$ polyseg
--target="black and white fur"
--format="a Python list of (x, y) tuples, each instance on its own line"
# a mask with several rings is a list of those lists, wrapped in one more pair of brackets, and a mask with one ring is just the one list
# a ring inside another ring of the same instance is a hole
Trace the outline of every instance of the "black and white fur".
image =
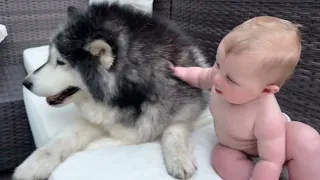
[(175, 177), (184, 179), (190, 177), (196, 170), (195, 160), (188, 144), (189, 135), (200, 114), (207, 106), (208, 95), (206, 91), (192, 87), (172, 76), (169, 66), (169, 62), (182, 66), (196, 66), (207, 67), (204, 57), (196, 45), (171, 22), (155, 14), (145, 14), (127, 6), (122, 6), (115, 4), (100, 3), (90, 5), (86, 11), (82, 12), (73, 7), (68, 7), (68, 19), (66, 24), (60, 28), (51, 41), (48, 62), (24, 79), (24, 85), (35, 94), (46, 97), (54, 96), (71, 87), (80, 89), (75, 93), (63, 99), (59, 105), (70, 103), (75, 103), (83, 117), (74, 127), (67, 129), (45, 146), (38, 149), (15, 170), (13, 177), (19, 180), (32, 180), (48, 178), (57, 166), (67, 158), (76, 152), (86, 149), (90, 143), (103, 137), (108, 137), (109, 146), (127, 145), (148, 142), (160, 139), (164, 160), (168, 173)]

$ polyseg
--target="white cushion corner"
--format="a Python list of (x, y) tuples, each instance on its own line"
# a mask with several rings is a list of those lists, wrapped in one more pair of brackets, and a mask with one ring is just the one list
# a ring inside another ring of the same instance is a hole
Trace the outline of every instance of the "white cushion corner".
[(24, 50), (23, 53), (23, 60), (25, 68), (28, 74), (32, 73), (32, 72), (38, 68), (46, 62), (49, 55), (49, 45), (44, 45), (42, 46), (29, 48)]

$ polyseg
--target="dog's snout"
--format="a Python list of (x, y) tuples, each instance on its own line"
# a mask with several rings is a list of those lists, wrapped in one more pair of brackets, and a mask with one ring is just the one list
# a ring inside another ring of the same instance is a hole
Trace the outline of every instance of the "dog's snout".
[(26, 88), (30, 90), (32, 86), (32, 82), (29, 81), (29, 80), (25, 80), (24, 79), (23, 84)]

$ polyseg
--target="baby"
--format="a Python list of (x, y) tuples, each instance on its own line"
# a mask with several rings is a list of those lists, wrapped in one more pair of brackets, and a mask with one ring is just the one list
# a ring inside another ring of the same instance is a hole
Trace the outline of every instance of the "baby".
[[(211, 68), (187, 67), (173, 67), (173, 74), (196, 88), (211, 88), (210, 103), (210, 110), (214, 120), (215, 132), (219, 142), (212, 151), (212, 164), (217, 173), (225, 180), (279, 180), (283, 164), (287, 161), (290, 180), (320, 180), (320, 137), (317, 131), (309, 126), (299, 122), (291, 122), (288, 116), (282, 112), (274, 95), (291, 76), (300, 58), (301, 48), (301, 37), (298, 26), (286, 20), (268, 16), (262, 16), (251, 19), (236, 27), (222, 39), (217, 50), (215, 65)], [(255, 166), (248, 156), (257, 156), (261, 159)]]

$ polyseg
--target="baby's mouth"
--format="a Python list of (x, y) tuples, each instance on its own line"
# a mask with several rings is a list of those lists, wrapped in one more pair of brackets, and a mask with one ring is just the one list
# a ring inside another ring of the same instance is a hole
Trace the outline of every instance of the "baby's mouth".
[(218, 94), (222, 94), (222, 91), (219, 90), (215, 88), (215, 90)]

